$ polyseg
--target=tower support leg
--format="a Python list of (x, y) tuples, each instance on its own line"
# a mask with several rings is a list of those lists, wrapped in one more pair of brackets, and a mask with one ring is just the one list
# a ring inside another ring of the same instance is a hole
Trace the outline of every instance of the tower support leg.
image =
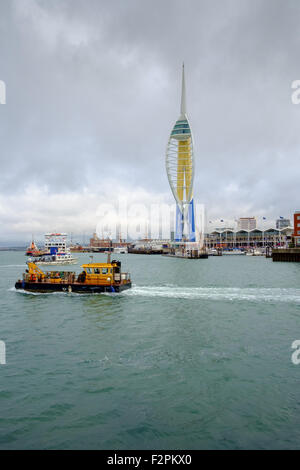
[(185, 206), (181, 209), (177, 203), (176, 210), (176, 224), (175, 241), (183, 241), (185, 238), (187, 241), (194, 242), (196, 241), (195, 225), (194, 202), (192, 199), (189, 204)]

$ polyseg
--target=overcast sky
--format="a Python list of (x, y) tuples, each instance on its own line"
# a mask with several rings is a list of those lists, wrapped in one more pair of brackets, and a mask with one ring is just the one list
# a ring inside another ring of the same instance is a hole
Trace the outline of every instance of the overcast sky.
[(0, 240), (26, 240), (33, 232), (37, 237), (49, 230), (93, 233), (97, 223), (96, 214), (99, 203), (124, 197), (130, 202), (173, 201), (165, 170), (165, 150), (170, 131), (179, 114), (181, 81), (181, 64), (185, 61), (187, 96), (187, 110), (194, 136), (196, 168), (194, 191), (195, 199), (206, 206), (207, 219), (217, 224), (221, 218), (229, 224), (238, 216), (265, 216), (270, 223), (279, 216), (291, 217), (294, 210), (300, 208), (300, 105), (291, 104), (292, 82), (300, 77), (300, 2), (296, 0), (163, 0), (0, 0), (0, 80), (5, 81), (7, 89), (6, 104), (0, 106), (0, 221), (1, 227)]

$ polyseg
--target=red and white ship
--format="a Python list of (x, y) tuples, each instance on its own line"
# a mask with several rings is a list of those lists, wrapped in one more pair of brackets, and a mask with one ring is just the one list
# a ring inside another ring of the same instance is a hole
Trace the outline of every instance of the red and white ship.
[(41, 250), (39, 250), (39, 249), (35, 243), (33, 239), (29, 247), (27, 248), (26, 253), (27, 256), (35, 257), (43, 255), (45, 253)]

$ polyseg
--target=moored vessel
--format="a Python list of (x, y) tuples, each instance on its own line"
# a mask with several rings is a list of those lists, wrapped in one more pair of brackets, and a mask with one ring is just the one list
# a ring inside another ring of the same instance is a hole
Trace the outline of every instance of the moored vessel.
[(233, 249), (229, 250), (224, 250), (222, 251), (222, 255), (246, 255), (246, 251), (245, 251), (238, 249)]
[(258, 249), (252, 249), (254, 250), (250, 250), (245, 254), (248, 256), (265, 256), (265, 252), (262, 251)]
[(117, 246), (116, 248), (115, 246), (113, 252), (117, 254), (126, 254), (128, 253), (128, 249), (127, 246)]
[(39, 257), (35, 260), (35, 264), (54, 265), (68, 265), (77, 264), (78, 258), (73, 257), (67, 248), (65, 252), (60, 253), (60, 252), (51, 255), (47, 254), (45, 254)]
[(85, 293), (122, 292), (123, 290), (131, 288), (131, 284), (130, 273), (121, 273), (121, 262), (114, 260), (110, 261), (110, 255), (106, 263), (90, 263), (82, 265), (83, 271), (79, 274), (68, 271), (53, 271), (43, 272), (34, 262), (27, 262), (28, 268), (21, 279), (16, 282), (15, 288), (31, 292), (39, 292), (43, 293), (50, 292), (70, 292)]
[(70, 250), (67, 246), (67, 233), (46, 233), (45, 236), (45, 250), (43, 254), (35, 260), (35, 264), (56, 265), (68, 265), (77, 263), (78, 259), (73, 256)]
[(26, 256), (36, 257), (37, 256), (41, 256), (43, 253), (43, 251), (39, 250), (39, 249), (35, 243), (33, 239), (30, 245), (27, 249), (26, 252)]
[(222, 256), (222, 251), (221, 249), (211, 248), (209, 249), (208, 250), (208, 255), (211, 256)]

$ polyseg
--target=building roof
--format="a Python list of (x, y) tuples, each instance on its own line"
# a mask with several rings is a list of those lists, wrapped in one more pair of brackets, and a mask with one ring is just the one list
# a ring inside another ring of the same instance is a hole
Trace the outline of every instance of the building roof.
[(293, 227), (289, 226), (280, 229), (278, 229), (274, 227), (268, 227), (270, 228), (264, 230), (259, 228), (255, 228), (250, 230), (245, 229), (241, 229), (234, 231), (235, 230), (221, 229), (216, 229), (211, 232), (208, 232), (208, 234), (212, 234), (231, 233), (249, 233), (259, 232), (263, 233), (275, 231), (284, 233), (290, 230), (293, 231)]

